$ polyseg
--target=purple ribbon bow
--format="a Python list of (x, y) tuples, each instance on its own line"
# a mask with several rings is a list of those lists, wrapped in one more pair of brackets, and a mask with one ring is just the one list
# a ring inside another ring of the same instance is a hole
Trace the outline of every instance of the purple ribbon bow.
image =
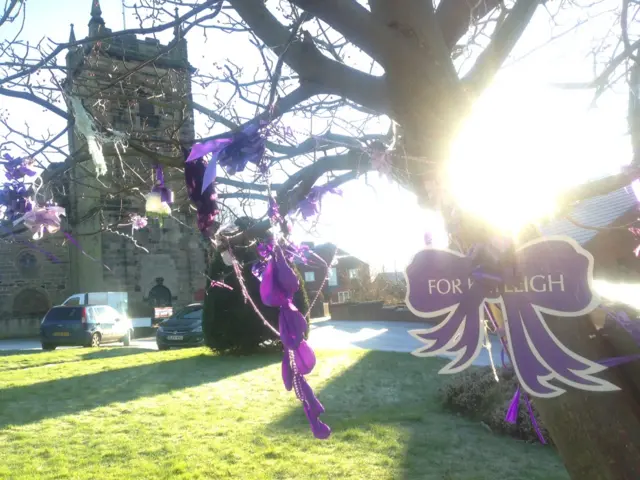
[(257, 124), (250, 124), (227, 137), (213, 139), (199, 144), (194, 144), (190, 153), (186, 160), (187, 164), (208, 154), (212, 154), (203, 177), (202, 188), (203, 193), (215, 180), (218, 163), (231, 175), (242, 172), (248, 163), (260, 165), (266, 150), (266, 138), (262, 131), (265, 123), (261, 122)]
[(515, 371), (524, 390), (534, 396), (553, 397), (564, 393), (565, 389), (551, 382), (560, 383), (584, 390), (601, 391), (619, 390), (615, 385), (592, 375), (606, 368), (571, 351), (558, 340), (549, 329), (541, 313), (572, 317), (586, 314), (597, 307), (598, 301), (591, 291), (593, 260), (590, 254), (572, 240), (564, 237), (549, 237), (528, 242), (515, 252), (516, 272), (507, 284), (495, 284), (492, 291), (473, 274), (475, 264), (473, 258), (454, 251), (426, 248), (418, 253), (407, 268), (408, 287), (406, 296), (408, 308), (417, 316), (431, 318), (447, 315), (445, 319), (435, 327), (409, 332), (426, 345), (413, 352), (416, 356), (454, 355), (454, 359), (442, 369), (439, 373), (456, 373), (470, 366), (479, 353), (485, 339), (481, 321), (485, 301), (501, 304), (504, 315), (506, 336), (510, 355)]

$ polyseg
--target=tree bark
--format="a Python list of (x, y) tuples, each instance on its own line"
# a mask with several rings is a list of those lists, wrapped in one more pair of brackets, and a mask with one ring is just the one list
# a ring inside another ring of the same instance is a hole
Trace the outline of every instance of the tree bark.
[[(618, 392), (588, 392), (571, 389), (561, 396), (551, 399), (534, 399), (535, 405), (559, 452), (571, 478), (577, 480), (636, 480), (640, 478), (640, 397), (639, 393), (640, 363), (635, 362), (626, 365), (609, 369), (600, 375), (621, 388)], [(570, 349), (592, 360), (638, 353), (639, 349), (621, 329), (615, 328), (610, 330), (606, 337), (597, 333), (589, 316), (571, 319), (559, 318), (550, 319), (549, 325), (554, 334)]]
[(464, 120), (470, 111), (472, 100), (463, 87), (451, 60), (449, 50), (436, 20), (436, 13), (429, 3), (407, 0), (392, 2), (384, 0), (369, 0), (372, 14), (378, 23), (402, 39), (403, 51), (383, 52), (382, 62), (385, 70), (386, 87), (390, 105), (390, 116), (400, 126), (398, 150), (394, 158), (395, 175), (401, 183), (407, 184), (420, 198), (429, 197), (431, 185), (441, 177), (439, 170), (449, 157), (450, 146)]

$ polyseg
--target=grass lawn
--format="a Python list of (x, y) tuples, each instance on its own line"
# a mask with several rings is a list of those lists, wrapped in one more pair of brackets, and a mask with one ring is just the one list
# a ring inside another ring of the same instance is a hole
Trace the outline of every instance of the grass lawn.
[(442, 411), (435, 395), (442, 378), (437, 373), (441, 360), (415, 358), (408, 354), (358, 351), (318, 353), (318, 365), (309, 380), (328, 411), (323, 418), (335, 431), (328, 441), (316, 441), (309, 432), (306, 419), (293, 394), (284, 390), (280, 377), (279, 356), (220, 358), (199, 349), (159, 352), (119, 347), (30, 353), (0, 353), (0, 478), (15, 479), (334, 479), (509, 480), (565, 480), (569, 478), (553, 449), (491, 434), (480, 425)]

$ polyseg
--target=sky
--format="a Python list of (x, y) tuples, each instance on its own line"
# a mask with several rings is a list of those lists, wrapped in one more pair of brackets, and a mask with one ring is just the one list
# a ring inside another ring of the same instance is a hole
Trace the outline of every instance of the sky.
[[(453, 188), (462, 206), (471, 210), (504, 229), (514, 229), (524, 221), (539, 217), (553, 210), (553, 194), (569, 185), (616, 172), (630, 161), (631, 154), (626, 122), (627, 91), (623, 87), (602, 97), (592, 109), (593, 92), (557, 88), (554, 83), (589, 81), (593, 78), (593, 65), (588, 53), (594, 37), (607, 29), (606, 19), (595, 19), (550, 45), (538, 49), (550, 36), (549, 16), (542, 7), (509, 60), (492, 85), (478, 101), (460, 136), (454, 144), (451, 162)], [(364, 178), (343, 186), (343, 196), (331, 195), (325, 197), (321, 214), (316, 225), (296, 225), (293, 236), (298, 240), (333, 241), (349, 252), (370, 263), (373, 270), (401, 271), (415, 252), (424, 245), (424, 234), (441, 223), (436, 213), (419, 209), (415, 196), (371, 172)], [(29, 0), (26, 26), (21, 38), (38, 41), (44, 33), (56, 42), (67, 41), (69, 34), (69, 24), (74, 23), (77, 38), (86, 36), (91, 0), (65, 0), (64, 5), (48, 0)], [(246, 42), (232, 41), (222, 32), (209, 32), (207, 41), (198, 33), (188, 36), (190, 62), (196, 67), (210, 70), (212, 61), (224, 62), (227, 57), (243, 57), (254, 48)], [(13, 121), (27, 120), (32, 130), (51, 128), (59, 124), (55, 114), (40, 115), (41, 109), (17, 100), (10, 100)], [(107, 27), (118, 30), (123, 27), (121, 0), (100, 0)], [(194, 99), (206, 105), (206, 91)], [(127, 17), (127, 27), (135, 26), (135, 19)], [(554, 33), (563, 32), (563, 24), (554, 26)], [(571, 26), (576, 19), (569, 18), (564, 25)], [(0, 36), (8, 33), (0, 29)]]

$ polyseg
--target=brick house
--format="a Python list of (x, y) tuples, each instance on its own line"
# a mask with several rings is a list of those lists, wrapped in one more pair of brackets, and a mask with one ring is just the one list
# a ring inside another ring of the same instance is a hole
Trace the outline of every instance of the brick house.
[(320, 288), (327, 273), (327, 267), (318, 260), (313, 254), (321, 258), (329, 267), (327, 281), (321, 291), (324, 297), (324, 302), (333, 303), (345, 303), (351, 299), (352, 291), (363, 283), (370, 281), (370, 269), (368, 264), (330, 243), (315, 245), (311, 242), (303, 242), (314, 253), (308, 255), (308, 263), (298, 262), (297, 266), (305, 281), (305, 285), (310, 299), (314, 297)]

